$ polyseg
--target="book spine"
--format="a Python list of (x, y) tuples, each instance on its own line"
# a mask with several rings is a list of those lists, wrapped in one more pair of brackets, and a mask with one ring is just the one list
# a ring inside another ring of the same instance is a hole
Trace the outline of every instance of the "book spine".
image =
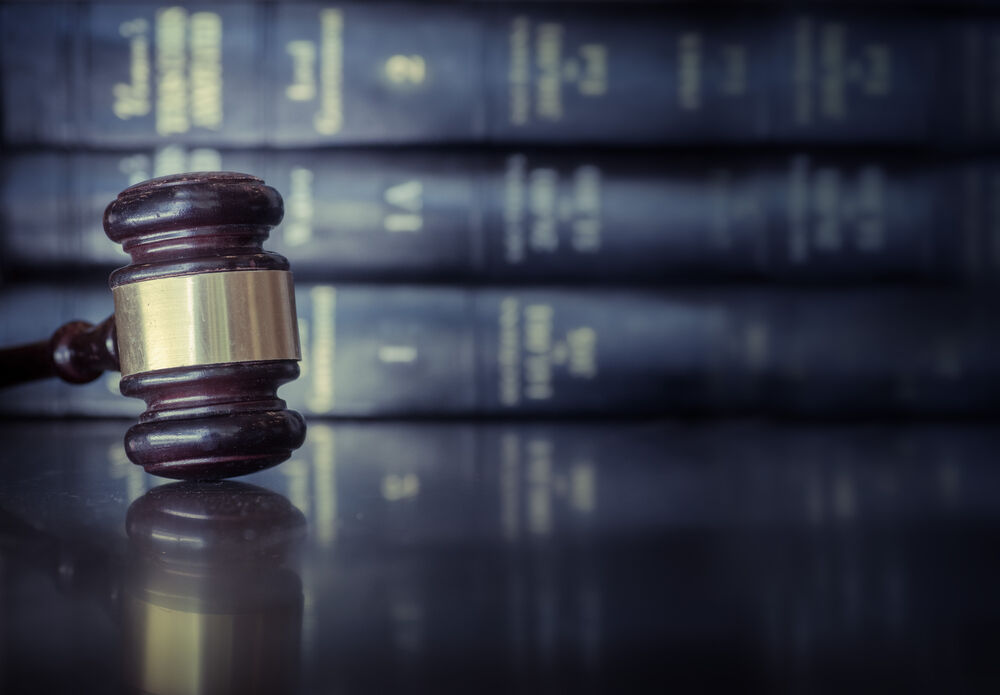
[(640, 6), (354, 4), (170, 5), (79, 4), (13, 5), (2, 8), (3, 136), (7, 144), (50, 144), (124, 147), (175, 143), (281, 147), (374, 143), (591, 143), (595, 144), (815, 142), (955, 143), (998, 139), (1000, 123), (992, 98), (1000, 23), (928, 16), (915, 11), (903, 18), (772, 9), (727, 14)]
[(11, 155), (1, 164), (0, 209), (3, 260), (12, 277), (108, 270), (128, 261), (120, 248), (106, 239), (101, 224), (103, 209), (125, 187), (154, 176), (198, 170), (234, 170), (258, 173), (285, 195), (285, 222), (273, 232), (269, 247), (288, 257), (298, 278), (325, 281), (607, 282), (623, 283), (752, 281), (847, 283), (982, 280), (1000, 275), (1000, 229), (987, 192), (1000, 183), (1000, 168), (992, 161), (905, 160), (878, 153), (851, 156), (803, 152), (789, 155), (671, 156), (526, 150), (491, 151), (378, 150), (296, 151), (223, 150), (175, 146), (118, 153), (29, 152)]
[(551, 289), (362, 288), (319, 285), (301, 290), (300, 316), (305, 320), (306, 377), (287, 387), (288, 398), (315, 414), (546, 414), (778, 412), (855, 414), (861, 412), (979, 412), (997, 407), (997, 397), (989, 392), (1000, 376), (989, 347), (998, 341), (987, 310), (964, 296), (914, 292), (803, 293), (733, 292), (582, 291)]
[[(958, 414), (993, 412), (1000, 406), (1000, 363), (995, 359), (1000, 340), (994, 305), (957, 293), (908, 291), (784, 293), (746, 290), (683, 292), (540, 289), (486, 289), (302, 285), (297, 292), (303, 358), (301, 378), (282, 388), (290, 406), (318, 416), (604, 415), (619, 414), (783, 412), (852, 415), (865, 413)], [(5, 296), (3, 344), (23, 342), (40, 336), (7, 332), (28, 320), (33, 328), (83, 316), (99, 320), (111, 305), (103, 294), (53, 289), (13, 289)], [(46, 408), (84, 414), (123, 414), (139, 406), (102, 385), (95, 388), (54, 387), (62, 395), (35, 397), (31, 386), (3, 402), (16, 412), (32, 401)]]

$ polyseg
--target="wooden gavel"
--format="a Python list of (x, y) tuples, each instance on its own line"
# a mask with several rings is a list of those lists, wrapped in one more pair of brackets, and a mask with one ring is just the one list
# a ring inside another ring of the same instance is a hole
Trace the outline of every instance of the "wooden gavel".
[(121, 393), (144, 400), (148, 408), (124, 437), (127, 456), (151, 474), (180, 479), (220, 479), (249, 473), (284, 462), (305, 438), (305, 420), (277, 397), (277, 387), (298, 377), (300, 352), (292, 277), (286, 258), (261, 248), (271, 229), (283, 219), (283, 204), (280, 194), (257, 177), (239, 173), (211, 172), (160, 177), (127, 188), (105, 209), (104, 231), (131, 256), (131, 264), (113, 271), (108, 281), (114, 297), (115, 314), (96, 326), (75, 320), (57, 329), (51, 339), (0, 351), (0, 386), (54, 376), (71, 383), (87, 383), (108, 370), (121, 370)]

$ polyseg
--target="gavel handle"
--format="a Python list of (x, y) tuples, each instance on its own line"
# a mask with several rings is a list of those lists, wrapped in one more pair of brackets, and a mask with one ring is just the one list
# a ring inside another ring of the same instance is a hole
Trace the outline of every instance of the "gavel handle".
[(49, 340), (7, 348), (0, 349), (0, 387), (22, 383), (55, 376), (70, 383), (82, 384), (95, 380), (105, 371), (120, 369), (119, 364), (114, 315), (95, 326), (83, 321), (71, 321), (58, 328)]

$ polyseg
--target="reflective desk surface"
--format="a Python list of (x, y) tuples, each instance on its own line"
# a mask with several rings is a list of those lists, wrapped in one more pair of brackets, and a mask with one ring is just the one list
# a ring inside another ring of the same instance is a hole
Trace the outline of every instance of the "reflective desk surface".
[(311, 423), (307, 443), (294, 459), (272, 470), (223, 484), (178, 484), (151, 478), (125, 460), (120, 440), (128, 422), (0, 422), (0, 692), (295, 693), (480, 692), (703, 692), (725, 687), (735, 692), (996, 692), (999, 686), (1000, 560), (997, 532), (1000, 515), (1000, 428), (986, 424), (783, 425), (749, 422), (699, 423), (403, 424)]

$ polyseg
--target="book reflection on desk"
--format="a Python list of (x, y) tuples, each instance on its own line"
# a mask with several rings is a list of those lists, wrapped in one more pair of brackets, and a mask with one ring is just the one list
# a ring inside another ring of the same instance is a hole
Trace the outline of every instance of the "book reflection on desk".
[[(490, 675), (498, 690), (542, 687), (553, 680), (604, 687), (638, 678), (720, 684), (735, 681), (770, 689), (792, 683), (822, 684), (826, 664), (848, 679), (919, 686), (926, 680), (961, 688), (986, 678), (988, 664), (960, 647), (982, 625), (996, 623), (997, 605), (987, 600), (1000, 573), (985, 545), (996, 530), (996, 428), (966, 424), (796, 426), (739, 421), (591, 423), (339, 423), (313, 422), (305, 446), (285, 465), (244, 479), (285, 498), (307, 520), (308, 534), (291, 568), (302, 581), (301, 681), (317, 691), (338, 683), (348, 692), (385, 688), (404, 679), (418, 692), (470, 675), (465, 666)], [(166, 489), (126, 460), (119, 446), (125, 422), (20, 422), (3, 422), (4, 454), (0, 509), (64, 547), (62, 577), (82, 576), (71, 558), (123, 558), (128, 552), (123, 522), (129, 503), (145, 504)], [(17, 635), (42, 622), (62, 634), (63, 646), (48, 645), (70, 667), (96, 678), (118, 673), (114, 626), (107, 614), (80, 607), (85, 597), (64, 595), (15, 560), (8, 524), (2, 552), (10, 610), (4, 624), (11, 676), (60, 686), (57, 672), (39, 676)], [(165, 537), (196, 544), (189, 519)], [(914, 669), (912, 657), (929, 648), (935, 656)], [(242, 523), (229, 514), (223, 524)]]

